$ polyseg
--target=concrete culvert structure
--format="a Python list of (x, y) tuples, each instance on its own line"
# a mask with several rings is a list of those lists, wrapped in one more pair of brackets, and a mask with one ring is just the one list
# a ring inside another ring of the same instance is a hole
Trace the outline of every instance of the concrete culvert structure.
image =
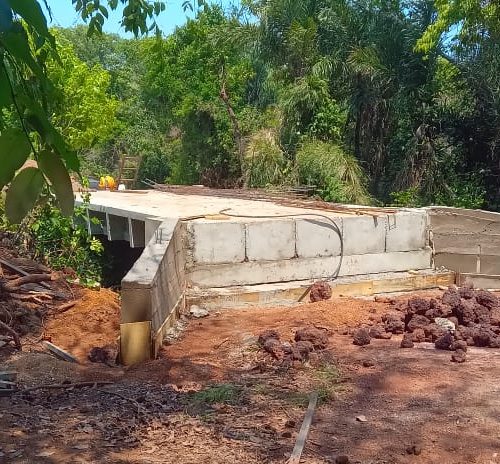
[[(200, 188), (190, 195), (154, 191), (132, 192), (92, 192), (89, 208), (89, 217), (99, 217), (100, 225), (89, 223), (89, 229), (95, 234), (105, 234), (109, 240), (125, 240), (134, 248), (145, 248), (122, 282), (121, 335), (121, 356), (124, 364), (131, 364), (155, 357), (166, 333), (186, 307), (195, 304), (207, 310), (255, 305), (292, 304), (305, 296), (314, 282), (321, 280), (331, 286), (332, 295), (370, 295), (378, 293), (433, 288), (455, 283), (455, 271), (467, 271), (459, 277), (463, 280), (486, 279), (483, 270), (497, 271), (489, 265), (491, 256), (500, 256), (500, 251), (487, 234), (482, 234), (478, 225), (473, 237), (489, 253), (483, 259), (476, 254), (475, 258), (480, 264), (474, 270), (469, 266), (470, 246), (451, 248), (443, 238), (456, 228), (457, 234), (462, 230), (459, 223), (468, 212), (449, 208), (387, 209), (334, 205), (322, 210), (317, 204), (281, 204), (273, 199), (249, 199), (212, 196), (210, 189)], [(500, 214), (477, 212), (466, 217), (473, 224), (489, 221), (489, 230), (500, 226)], [(438, 267), (446, 264), (451, 271)]]

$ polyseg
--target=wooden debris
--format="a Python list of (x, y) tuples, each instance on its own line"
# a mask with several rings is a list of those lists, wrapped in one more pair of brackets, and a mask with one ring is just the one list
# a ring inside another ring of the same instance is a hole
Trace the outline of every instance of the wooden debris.
[(53, 300), (53, 297), (45, 293), (37, 292), (30, 292), (27, 294), (19, 294), (11, 292), (9, 294), (10, 298), (20, 301), (26, 301), (36, 303), (40, 305), (44, 305), (48, 301)]
[(86, 382), (73, 383), (53, 384), (47, 384), (33, 387), (21, 390), (18, 390), (18, 393), (24, 393), (36, 391), (38, 390), (66, 389), (76, 388), (95, 387), (102, 385), (110, 385), (114, 383), (110, 381), (90, 381)]
[(15, 345), (17, 349), (21, 349), (21, 345), (20, 338), (16, 331), (13, 329), (8, 325), (2, 321), (0, 321), (0, 328), (2, 328), (9, 333), (12, 337), (14, 341)]
[[(30, 275), (29, 273), (17, 266), (6, 260), (2, 259), (0, 259), (0, 263), (5, 266), (10, 268), (12, 270), (23, 276), (27, 276)], [(51, 289), (50, 285), (49, 285), (44, 282), (40, 282), (40, 285), (48, 289)]]
[(12, 382), (16, 380), (17, 378), (17, 372), (13, 371), (9, 372), (10, 371), (1, 371), (0, 374), (0, 381), (8, 381)]
[(299, 464), (312, 421), (314, 413), (318, 398), (318, 394), (319, 393), (315, 392), (310, 395), (308, 408), (303, 421), (295, 446), (289, 459), (287, 462), (289, 464)]
[(57, 308), (56, 309), (57, 313), (63, 313), (69, 310), (74, 307), (77, 303), (76, 301), (71, 301), (61, 305)]
[(18, 291), (20, 286), (25, 284), (32, 283), (40, 283), (52, 280), (52, 274), (29, 274), (10, 281), (3, 285), (3, 290), (9, 292), (13, 292)]
[(66, 361), (75, 363), (79, 363), (79, 362), (74, 356), (50, 342), (46, 341), (44, 341), (44, 345), (48, 350), (59, 358)]

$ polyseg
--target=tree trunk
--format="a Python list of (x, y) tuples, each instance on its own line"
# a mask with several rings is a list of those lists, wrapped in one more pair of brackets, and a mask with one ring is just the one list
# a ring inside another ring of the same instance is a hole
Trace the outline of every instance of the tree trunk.
[(222, 82), (222, 86), (220, 92), (220, 97), (224, 103), (233, 127), (233, 134), (235, 142), (237, 146), (238, 151), (238, 155), (240, 166), (240, 171), (243, 172), (243, 153), (244, 149), (243, 144), (243, 140), (239, 123), (233, 108), (232, 107), (230, 101), (229, 96), (226, 89), (226, 84), (224, 74), (223, 75)]

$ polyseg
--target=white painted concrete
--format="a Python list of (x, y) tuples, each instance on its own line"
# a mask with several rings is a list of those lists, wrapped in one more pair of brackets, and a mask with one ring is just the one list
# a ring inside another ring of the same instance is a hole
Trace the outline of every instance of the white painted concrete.
[(255, 222), (249, 222), (246, 226), (246, 256), (249, 261), (271, 261), (291, 259), (295, 257), (295, 221), (292, 219), (278, 219), (274, 220), (267, 220)]
[[(332, 224), (328, 221), (320, 218), (313, 218), (309, 219), (296, 219), (296, 249), (298, 258), (314, 258), (332, 256), (337, 256), (340, 254), (341, 246), (340, 238), (333, 228)], [(337, 218), (335, 222), (339, 228), (341, 233), (343, 227), (342, 218)]]
[[(189, 216), (218, 214), (221, 210), (229, 208), (231, 213), (246, 215), (276, 215), (306, 213), (313, 213), (317, 214), (319, 210), (299, 207), (284, 206), (268, 201), (247, 200), (235, 198), (224, 198), (211, 196), (189, 195), (180, 195), (152, 190), (140, 192), (123, 192), (101, 191), (92, 192), (90, 199), (91, 209), (109, 213), (143, 220), (149, 217), (166, 218), (184, 218)], [(331, 217), (349, 216), (349, 213), (322, 210), (318, 213)], [(241, 222), (248, 222), (253, 220), (242, 218), (235, 218), (234, 221)], [(80, 197), (77, 193), (77, 202), (82, 202)], [(382, 214), (374, 210), (374, 214)]]
[(386, 247), (386, 252), (417, 250), (427, 246), (427, 213), (423, 210), (411, 210), (413, 211), (401, 212), (387, 217), (387, 224)]
[(235, 263), (245, 261), (245, 225), (239, 222), (211, 221), (198, 220), (188, 224), (188, 248), (192, 251), (192, 255), (194, 263), (207, 264)]
[[(321, 279), (330, 278), (338, 265), (339, 257), (329, 257), (325, 258), (299, 259), (276, 261), (264, 261), (235, 264), (199, 266), (188, 272), (188, 281), (193, 285), (201, 288), (220, 287), (266, 283), (285, 282), (299, 280)], [(432, 251), (428, 248), (417, 251), (384, 253), (344, 256), (340, 276), (360, 275), (376, 273), (426, 269), (430, 268)]]
[(146, 218), (145, 221), (145, 243), (149, 243), (162, 223), (163, 221), (162, 219), (154, 218)]
[(385, 245), (387, 225), (387, 215), (375, 217), (365, 216), (343, 217), (343, 224), (344, 250), (344, 255), (356, 255), (382, 253), (385, 252)]

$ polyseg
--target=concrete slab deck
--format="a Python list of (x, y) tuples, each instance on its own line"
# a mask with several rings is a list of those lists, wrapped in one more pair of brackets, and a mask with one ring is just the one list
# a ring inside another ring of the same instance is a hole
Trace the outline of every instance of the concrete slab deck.
[[(149, 190), (138, 192), (101, 191), (91, 192), (90, 203), (90, 209), (94, 211), (100, 211), (138, 219), (142, 219), (154, 217), (161, 218), (180, 218), (201, 215), (214, 215), (227, 208), (231, 209), (230, 213), (253, 216), (259, 215), (274, 216), (305, 213), (322, 215), (330, 217), (350, 217), (354, 214), (280, 205), (269, 201), (261, 201), (236, 198), (224, 198), (211, 196), (185, 195)], [(248, 222), (252, 220), (247, 218), (231, 218), (232, 221)], [(372, 214), (383, 216), (389, 213), (381, 212), (374, 208)], [(77, 196), (77, 201), (81, 201), (81, 197)]]

